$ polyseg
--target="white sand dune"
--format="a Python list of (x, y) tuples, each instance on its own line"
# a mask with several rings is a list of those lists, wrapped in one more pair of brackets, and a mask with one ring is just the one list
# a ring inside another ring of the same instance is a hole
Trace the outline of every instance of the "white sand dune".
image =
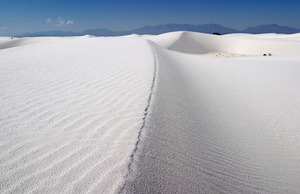
[(144, 110), (147, 104), (153, 76), (153, 55), (145, 40), (140, 39), (78, 38), (70, 39), (57, 39), (51, 43), (42, 42), (35, 44), (0, 50), (0, 175), (0, 193), (85, 193), (89, 192), (104, 193), (114, 192), (120, 186), (127, 171), (128, 165), (144, 115)]
[(126, 193), (297, 193), (300, 189), (300, 157), (299, 153), (300, 125), (299, 117), (300, 99), (300, 70), (299, 65), (300, 57), (283, 57), (275, 59), (264, 58), (220, 59), (209, 58), (201, 56), (176, 53), (164, 50), (154, 45), (158, 58), (158, 76), (152, 104), (150, 111), (129, 178), (123, 190)]
[(5, 37), (0, 37), (0, 49), (4, 49), (16, 47), (21, 46), (25, 46), (25, 45), (41, 43), (46, 42), (51, 42), (62, 39), (66, 39), (68, 38), (56, 37), (37, 37), (23, 38)]
[(272, 33), (260, 34), (256, 34), (236, 33), (237, 34), (232, 34), (222, 35), (225, 37), (240, 37), (256, 39), (265, 39), (282, 40), (299, 41), (300, 41), (300, 33), (292, 34), (276, 34)]
[[(233, 51), (241, 46), (249, 54), (257, 54), (254, 45), (262, 45), (269, 51), (280, 56), (272, 57), (240, 58), (236, 59), (219, 59), (209, 58), (204, 55), (190, 55), (166, 50), (153, 44), (157, 56), (158, 76), (149, 115), (146, 120), (146, 124), (126, 183), (122, 189), (123, 193), (296, 193), (300, 191), (300, 146), (299, 142), (300, 138), (300, 77), (300, 44), (286, 41), (254, 41), (238, 38), (231, 42), (229, 38), (186, 32), (171, 33), (170, 39), (167, 34), (149, 38), (157, 43), (169, 49), (188, 53), (225, 52)], [(274, 44), (279, 46), (273, 49)]]
[[(8, 38), (0, 38), (0, 193), (296, 193), (300, 191), (300, 119), (300, 35), (277, 35), (273, 34), (257, 35), (238, 34), (219, 36), (189, 32), (172, 32), (156, 36), (142, 36), (136, 35), (111, 38), (85, 36), (69, 38), (26, 38), (17, 44)], [(218, 52), (231, 58), (213, 57)], [(272, 56), (263, 57), (263, 53), (272, 53)]]
[[(266, 53), (270, 53), (273, 55), (297, 55), (300, 53), (299, 42), (293, 41), (288, 41), (280, 39), (273, 40), (269, 38), (268, 39), (256, 38), (248, 38), (256, 35), (248, 36), (247, 35), (243, 36), (234, 35), (228, 36), (219, 36), (207, 34), (191, 32), (173, 32), (151, 37), (146, 37), (159, 45), (170, 50), (177, 51), (194, 54), (202, 54), (222, 52), (231, 53), (250, 55), (256, 55), (261, 56)], [(295, 36), (291, 37), (291, 35), (287, 35), (291, 40), (299, 39), (300, 35)], [(263, 35), (258, 35), (259, 38)]]

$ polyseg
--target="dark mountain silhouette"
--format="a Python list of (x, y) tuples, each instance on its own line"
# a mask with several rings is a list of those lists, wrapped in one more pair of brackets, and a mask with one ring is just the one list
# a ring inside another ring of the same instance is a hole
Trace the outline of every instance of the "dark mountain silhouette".
[(126, 31), (114, 31), (107, 29), (94, 29), (86, 30), (82, 32), (75, 32), (53, 31), (49, 31), (29, 33), (22, 34), (17, 36), (18, 37), (26, 37), (49, 36), (77, 36), (89, 34), (89, 35), (104, 36), (116, 36), (132, 34), (150, 34), (154, 35), (168, 32), (177, 31), (190, 31), (208, 33), (212, 33), (217, 32), (221, 34), (225, 34), (238, 32), (237, 30), (229, 28), (216, 24), (191, 25), (189, 24), (165, 24), (167, 25), (147, 26), (143, 27), (132, 30)]
[(165, 24), (167, 25), (147, 26), (133, 30), (132, 32), (133, 32), (136, 34), (160, 34), (168, 32), (177, 31), (190, 31), (207, 33), (211, 33), (218, 32), (222, 34), (234, 33), (238, 31), (237, 30), (229, 28), (216, 24), (208, 24), (198, 25), (180, 24)]
[(253, 27), (248, 28), (240, 32), (247, 33), (257, 34), (262, 33), (279, 33), (288, 34), (299, 33), (300, 31), (300, 29), (297, 29), (286, 26), (281, 26), (274, 24), (270, 24), (272, 25), (261, 25)]
[(116, 36), (125, 35), (121, 32), (118, 32), (106, 29), (92, 29), (90, 30), (86, 30), (80, 33), (80, 35), (85, 35), (89, 34), (87, 35), (103, 36)]
[(216, 33), (222, 34), (239, 33), (250, 33), (254, 34), (265, 33), (281, 33), (286, 34), (299, 33), (300, 29), (297, 29), (285, 26), (280, 26), (275, 24), (267, 25), (262, 25), (248, 28), (244, 30), (240, 31), (222, 26), (217, 24), (189, 25), (191, 24), (167, 24), (165, 25), (147, 26), (127, 31), (114, 31), (107, 29), (94, 29), (86, 30), (81, 32), (61, 31), (48, 31), (31, 33), (27, 33), (16, 36), (17, 37), (29, 37), (52, 36), (78, 36), (85, 35), (90, 34), (88, 35), (103, 36), (116, 36), (134, 34), (150, 34), (155, 35), (175, 31), (190, 31), (206, 33), (211, 33), (209, 34)]
[(18, 37), (35, 37), (52, 36), (74, 36), (81, 35), (81, 33), (79, 33), (68, 31), (61, 31), (55, 30), (57, 31), (46, 31), (30, 33), (26, 33), (19, 35), (15, 36)]

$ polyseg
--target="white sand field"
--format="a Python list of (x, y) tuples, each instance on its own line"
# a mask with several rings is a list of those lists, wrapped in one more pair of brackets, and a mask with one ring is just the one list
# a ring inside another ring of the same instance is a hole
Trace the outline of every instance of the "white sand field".
[(233, 34), (221, 36), (189, 32), (172, 32), (155, 36), (147, 35), (142, 36), (136, 35), (117, 37), (55, 37), (11, 39), (7, 37), (0, 37), (0, 193), (263, 193), (300, 193), (300, 34), (289, 35), (267, 34), (256, 35), (244, 34)]

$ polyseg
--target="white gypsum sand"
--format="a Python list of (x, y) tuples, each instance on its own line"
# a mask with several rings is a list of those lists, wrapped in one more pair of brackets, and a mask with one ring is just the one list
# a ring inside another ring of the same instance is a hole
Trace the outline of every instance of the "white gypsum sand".
[(263, 51), (275, 53), (275, 57), (232, 58), (212, 58), (205, 55), (193, 55), (170, 51), (153, 44), (157, 57), (158, 74), (154, 93), (146, 123), (127, 181), (122, 190), (125, 193), (297, 193), (300, 189), (300, 146), (299, 142), (300, 138), (300, 43), (285, 41), (264, 41), (260, 39), (252, 41), (242, 38), (229, 38), (189, 32), (178, 32), (156, 36), (149, 38), (168, 49), (190, 53), (206, 53), (218, 51), (228, 52), (233, 51), (242, 54), (256, 55)]
[(12, 39), (8, 37), (0, 38), (0, 174), (0, 193), (7, 193), (198, 193), (297, 193), (300, 189), (300, 130), (300, 49), (299, 34), (287, 35), (265, 34), (261, 35), (235, 34), (220, 36), (189, 32), (172, 32), (155, 36), (151, 35), (134, 35), (112, 38), (86, 36), (80, 37), (55, 38), (51, 37)]
[(153, 76), (153, 55), (145, 40), (140, 39), (108, 38), (60, 38), (53, 41), (42, 41), (38, 43), (29, 39), (29, 42), (35, 42), (35, 44), (0, 50), (0, 178), (0, 193), (85, 193), (89, 191), (99, 193), (113, 193), (121, 184), (126, 173), (131, 153), (134, 148), (139, 130), (143, 122), (144, 110), (147, 105)]

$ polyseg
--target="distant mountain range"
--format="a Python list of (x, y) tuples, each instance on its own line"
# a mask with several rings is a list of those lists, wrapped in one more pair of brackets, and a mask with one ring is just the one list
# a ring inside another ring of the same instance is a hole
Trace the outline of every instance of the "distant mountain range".
[(81, 32), (61, 31), (49, 31), (30, 33), (20, 34), (15, 37), (29, 37), (52, 36), (79, 36), (83, 35), (108, 36), (117, 36), (133, 34), (150, 34), (155, 35), (168, 32), (177, 31), (190, 31), (206, 33), (218, 33), (222, 34), (239, 33), (250, 33), (254, 34), (265, 33), (280, 33), (287, 34), (300, 33), (300, 29), (293, 28), (285, 26), (280, 26), (275, 24), (267, 25), (262, 25), (248, 28), (244, 30), (240, 31), (230, 28), (229, 28), (216, 24), (191, 25), (191, 24), (167, 24), (165, 25), (147, 26), (128, 31), (114, 31), (107, 29), (96, 29), (86, 30)]
[(300, 29), (297, 29), (286, 26), (281, 26), (274, 24), (270, 24), (272, 25), (262, 25), (254, 27), (251, 27), (246, 29), (240, 32), (247, 33), (257, 34), (264, 33), (275, 33), (288, 34), (299, 33), (300, 31)]

